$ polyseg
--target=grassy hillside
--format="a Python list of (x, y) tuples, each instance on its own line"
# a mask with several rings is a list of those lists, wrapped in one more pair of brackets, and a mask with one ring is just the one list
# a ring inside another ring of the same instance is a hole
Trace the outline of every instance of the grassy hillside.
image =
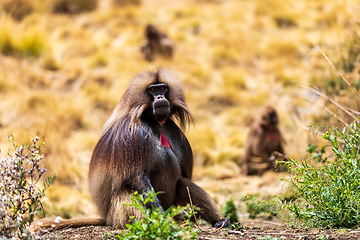
[[(339, 125), (340, 123), (325, 110), (325, 105), (347, 121), (351, 120), (306, 87), (310, 85), (352, 109), (359, 110), (358, 103), (354, 94), (338, 76), (316, 46), (323, 50), (336, 67), (357, 90), (360, 86), (359, 73), (360, 26), (358, 22), (360, 7), (356, 0), (340, 1), (322, 0), (314, 1), (247, 0), (243, 1), (231, 0), (144, 1), (107, 0), (89, 1), (93, 6), (79, 4), (61, 13), (57, 4), (65, 1), (7, 0), (0, 3), (0, 104), (0, 145), (5, 153), (10, 146), (7, 142), (7, 136), (13, 133), (19, 144), (27, 142), (37, 134), (46, 144), (44, 150), (46, 165), (50, 173), (58, 173), (56, 184), (49, 189), (47, 204), (48, 214), (67, 217), (96, 215), (88, 192), (87, 179), (88, 166), (92, 150), (99, 138), (102, 126), (118, 102), (133, 76), (139, 72), (161, 68), (170, 68), (179, 75), (185, 89), (189, 107), (194, 116), (195, 123), (186, 133), (193, 148), (196, 164), (194, 179), (212, 194), (221, 203), (231, 195), (238, 198), (247, 193), (279, 191), (278, 174), (266, 175), (262, 178), (240, 176), (238, 165), (242, 159), (244, 142), (253, 118), (263, 105), (270, 104), (277, 108), (280, 119), (280, 127), (287, 141), (286, 150), (289, 156), (299, 158), (304, 155), (308, 142), (315, 143), (319, 140), (305, 129), (310, 122)], [(171, 61), (159, 58), (150, 63), (141, 58), (140, 47), (144, 40), (144, 28), (147, 23), (153, 23), (165, 31), (176, 44), (175, 55)], [(231, 182), (216, 180), (231, 177)], [(275, 184), (274, 190), (269, 184)]]

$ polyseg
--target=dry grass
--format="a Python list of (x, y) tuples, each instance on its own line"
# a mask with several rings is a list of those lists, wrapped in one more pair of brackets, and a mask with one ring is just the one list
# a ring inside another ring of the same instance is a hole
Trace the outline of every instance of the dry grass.
[[(314, 84), (337, 100), (358, 110), (358, 104), (347, 99), (350, 93), (315, 47), (320, 46), (342, 71), (347, 66), (346, 76), (355, 86), (359, 86), (358, 58), (352, 53), (360, 41), (357, 37), (360, 31), (357, 21), (360, 10), (356, 1), (276, 1), (272, 0), (242, 1), (161, 1), (121, 1), (99, 0), (97, 10), (73, 15), (51, 13), (51, 6), (43, 6), (36, 0), (30, 1), (32, 11), (15, 21), (4, 11), (0, 11), (0, 73), (1, 147), (7, 149), (6, 136), (13, 133), (19, 143), (37, 134), (46, 142), (45, 154), (50, 172), (56, 172), (58, 176), (57, 185), (51, 187), (48, 196), (48, 214), (70, 217), (95, 214), (87, 188), (87, 174), (90, 157), (103, 125), (128, 85), (130, 80), (137, 72), (165, 67), (173, 69), (182, 79), (189, 105), (195, 119), (195, 125), (186, 132), (193, 148), (196, 162), (195, 179), (222, 203), (233, 195), (238, 198), (245, 194), (260, 192), (279, 193), (278, 175), (271, 174), (261, 178), (247, 178), (239, 176), (238, 164), (242, 161), (242, 152), (249, 126), (259, 108), (266, 104), (272, 104), (277, 108), (280, 116), (280, 127), (287, 141), (286, 150), (290, 157), (299, 157), (304, 154), (307, 143), (318, 141), (304, 129), (309, 123), (316, 121), (325, 124), (337, 123), (317, 104), (323, 105), (325, 101), (313, 95), (298, 83)], [(171, 61), (159, 58), (151, 64), (143, 60), (139, 51), (143, 40), (144, 27), (148, 22), (161, 26), (176, 43), (175, 56)], [(350, 61), (357, 63), (352, 69)], [(230, 177), (230, 180), (216, 180)]]

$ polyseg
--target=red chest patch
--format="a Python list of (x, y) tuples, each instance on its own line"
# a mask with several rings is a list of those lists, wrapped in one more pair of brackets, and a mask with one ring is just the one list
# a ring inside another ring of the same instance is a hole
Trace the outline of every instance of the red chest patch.
[[(163, 133), (164, 132), (161, 132), (160, 141), (161, 145), (170, 149), (172, 149), (171, 146), (170, 142), (168, 140)], [(159, 122), (161, 126), (166, 120), (162, 120), (164, 121)]]
[(170, 143), (163, 133), (161, 133), (161, 135), (160, 139), (161, 145), (164, 145), (162, 146), (167, 147), (171, 149), (171, 145)]
[(270, 132), (269, 135), (270, 140), (275, 140), (275, 135), (274, 134)]

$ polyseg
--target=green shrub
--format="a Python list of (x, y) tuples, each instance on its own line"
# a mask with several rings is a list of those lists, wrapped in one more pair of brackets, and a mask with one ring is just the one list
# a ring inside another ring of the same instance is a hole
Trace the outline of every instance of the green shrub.
[(260, 239), (263, 240), (285, 240), (286, 238), (287, 237), (281, 236), (277, 238), (278, 237), (273, 237), (269, 235), (270, 236), (265, 236)]
[[(137, 208), (142, 214), (143, 218), (139, 220), (132, 218), (133, 224), (127, 224), (128, 233), (117, 235), (117, 239), (142, 239), (146, 240), (155, 239), (175, 239), (179, 240), (184, 239), (197, 239), (198, 229), (193, 228), (193, 224), (189, 219), (195, 215), (194, 208), (189, 205), (182, 207), (178, 206), (176, 207), (172, 206), (163, 213), (160, 208), (147, 208), (145, 207), (147, 203), (155, 201), (156, 195), (152, 190), (145, 194), (140, 194), (136, 191), (131, 197), (132, 203), (127, 205)], [(184, 221), (179, 223), (174, 220), (174, 218), (179, 216), (184, 217)]]
[(47, 170), (39, 167), (43, 158), (41, 154), (41, 145), (38, 147), (38, 136), (31, 140), (34, 144), (17, 147), (12, 134), (9, 138), (15, 149), (13, 154), (8, 153), (9, 158), (4, 158), (0, 159), (0, 197), (0, 238), (8, 238), (17, 237), (23, 239), (27, 239), (31, 238), (29, 228), (35, 217), (39, 212), (43, 211), (43, 207), (42, 202), (44, 201), (45, 191), (55, 179), (56, 175), (46, 178), (43, 184), (43, 189), (36, 187), (36, 185)]
[(230, 201), (226, 201), (226, 203), (224, 207), (222, 207), (222, 213), (224, 217), (229, 219), (231, 223), (239, 222), (239, 215), (237, 211), (238, 211), (238, 207), (235, 204), (233, 199), (228, 200)]
[[(302, 221), (305, 226), (314, 227), (351, 228), (359, 226), (360, 222), (360, 163), (359, 154), (360, 138), (359, 123), (355, 122), (347, 129), (342, 130), (332, 127), (328, 127), (325, 132), (323, 138), (329, 141), (330, 145), (322, 146), (320, 150), (310, 145), (308, 151), (310, 153), (309, 158), (305, 162), (299, 163), (293, 159), (289, 161), (290, 178), (286, 180), (297, 196), (297, 200), (288, 202), (286, 206)], [(332, 155), (325, 151), (330, 147), (332, 151)]]
[(244, 202), (245, 202), (246, 210), (248, 214), (249, 212), (249, 218), (254, 219), (258, 217), (260, 217), (266, 219), (270, 219), (275, 216), (276, 216), (279, 209), (279, 205), (276, 201), (275, 197), (274, 200), (262, 200), (258, 199), (259, 195), (250, 196), (246, 195), (240, 200)]

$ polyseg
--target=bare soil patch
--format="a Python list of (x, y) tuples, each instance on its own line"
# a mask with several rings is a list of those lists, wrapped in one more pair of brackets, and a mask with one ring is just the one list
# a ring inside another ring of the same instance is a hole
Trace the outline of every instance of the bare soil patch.
[[(220, 229), (216, 229), (209, 227), (200, 228), (203, 230), (198, 235), (198, 239), (208, 240), (223, 239), (233, 239), (252, 240), (257, 239), (278, 240), (297, 240), (301, 239), (306, 240), (320, 239), (335, 240), (345, 240), (360, 239), (360, 230), (348, 229), (317, 229), (295, 228), (289, 228), (267, 221), (250, 221), (244, 223), (242, 228), (238, 230)], [(56, 231), (43, 236), (47, 239), (67, 239), (71, 240), (80, 239), (117, 239), (115, 236), (123, 231), (112, 227), (91, 227), (71, 228)]]
[[(275, 221), (269, 221), (257, 219), (253, 220), (246, 218), (241, 218), (242, 225), (238, 230), (222, 229), (216, 229), (206, 226), (201, 226), (201, 231), (198, 235), (198, 239), (208, 240), (223, 239), (239, 239), (246, 240), (250, 239), (273, 240), (329, 240), (334, 239), (345, 240), (360, 239), (360, 229), (321, 229), (291, 228), (286, 226)], [(223, 205), (226, 200), (232, 197), (237, 200), (246, 193), (251, 195), (261, 192), (260, 196), (264, 196), (281, 193), (281, 184), (277, 179), (287, 175), (272, 172), (268, 172), (261, 177), (257, 176), (245, 176), (228, 178), (220, 180), (218, 179), (206, 179), (198, 181), (197, 183), (212, 194), (220, 202), (219, 205)], [(115, 236), (123, 231), (112, 227), (104, 226), (71, 228), (56, 231), (44, 235), (45, 239), (67, 239), (71, 240), (80, 239), (117, 239)], [(223, 194), (225, 192), (228, 194)]]

